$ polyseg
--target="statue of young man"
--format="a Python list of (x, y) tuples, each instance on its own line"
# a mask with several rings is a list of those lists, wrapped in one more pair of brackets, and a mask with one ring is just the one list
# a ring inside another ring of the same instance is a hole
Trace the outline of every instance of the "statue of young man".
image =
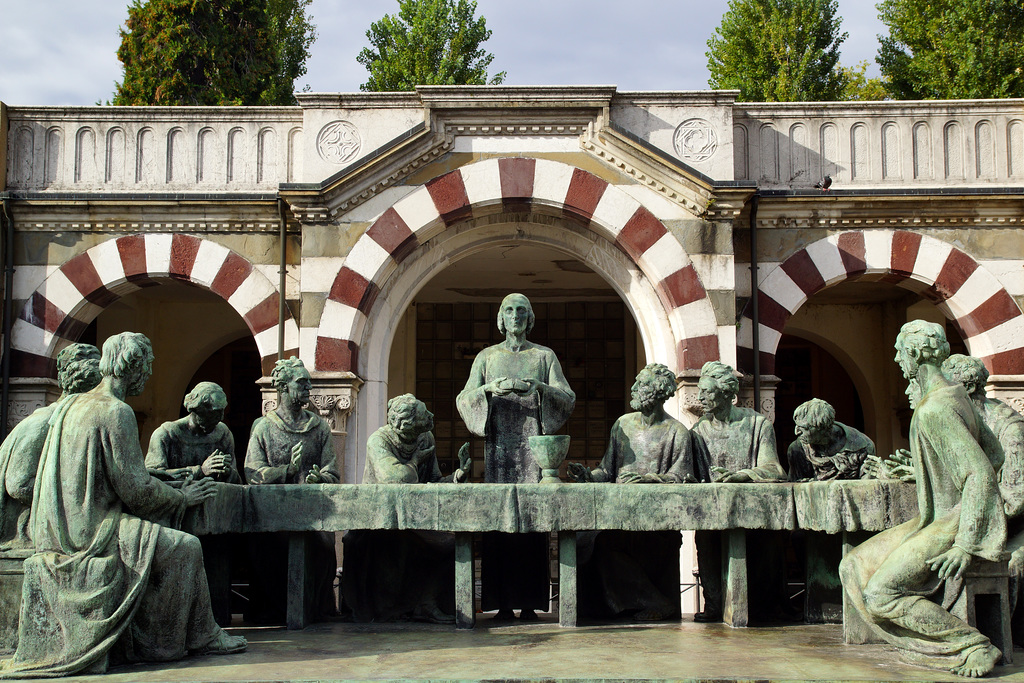
[[(773, 426), (767, 418), (753, 410), (733, 405), (739, 390), (739, 381), (731, 367), (718, 361), (711, 361), (703, 365), (698, 383), (698, 398), (704, 413), (693, 428), (699, 476), (700, 480), (716, 483), (769, 482), (785, 481), (787, 477), (779, 462)], [(696, 622), (721, 621), (723, 606), (722, 598), (721, 531), (696, 531), (695, 536), (698, 565), (706, 607), (694, 616)], [(767, 561), (767, 572), (761, 575), (769, 585), (765, 592), (772, 592), (766, 599), (775, 600), (776, 573), (782, 570), (775, 561)]]
[(186, 417), (165, 423), (156, 429), (151, 437), (146, 462), (147, 468), (163, 471), (176, 479), (208, 477), (222, 482), (241, 483), (235, 461), (234, 438), (228, 427), (222, 421), (227, 405), (226, 393), (218, 384), (211, 382), (201, 382), (184, 398), (183, 405), (188, 413)]
[(985, 426), (963, 387), (946, 380), (940, 366), (950, 353), (942, 325), (918, 320), (903, 325), (896, 342), (896, 358), (906, 378), (921, 389), (910, 427), (910, 450), (915, 470), (919, 515), (905, 523), (882, 532), (852, 550), (840, 564), (840, 575), (848, 598), (872, 631), (894, 646), (911, 663), (977, 678), (990, 672), (1001, 654), (982, 633), (928, 598), (949, 579), (957, 580), (976, 557), (999, 561), (1003, 556), (1007, 525), (995, 471), (986, 452), (979, 443)]
[[(188, 413), (186, 417), (173, 421), (166, 422), (156, 429), (151, 437), (145, 465), (152, 471), (166, 473), (168, 477), (178, 480), (211, 478), (216, 481), (241, 484), (235, 461), (234, 437), (228, 427), (222, 421), (227, 404), (226, 393), (217, 383), (201, 382), (185, 397), (183, 404)], [(235, 539), (232, 535), (200, 536), (213, 610), (218, 624), (225, 626), (231, 623), (231, 591), (230, 562)]]
[[(526, 336), (533, 328), (535, 316), (527, 296), (515, 293), (504, 297), (497, 318), (498, 329), (505, 335), (505, 342), (483, 349), (475, 359), (465, 387), (455, 400), (459, 413), (471, 433), (485, 437), (485, 481), (489, 483), (534, 483), (540, 480), (540, 470), (530, 451), (527, 437), (557, 432), (567, 420), (575, 403), (575, 396), (564, 376), (557, 357), (551, 349), (527, 341)], [(513, 609), (520, 609), (520, 619), (536, 619), (535, 610), (545, 610), (548, 603), (549, 585), (546, 534), (497, 535), (488, 533), (484, 538), (482, 553), (483, 611), (499, 610), (495, 619), (506, 620), (514, 617)]]
[[(250, 485), (289, 484), (334, 484), (340, 482), (329, 424), (318, 414), (306, 409), (312, 384), (310, 375), (299, 358), (290, 358), (277, 361), (270, 378), (278, 394), (277, 408), (254, 422), (250, 435), (244, 466), (246, 478)], [(262, 603), (255, 607), (255, 620), (268, 623), (281, 623), (285, 616), (287, 577), (287, 534), (265, 534), (259, 548), (251, 547), (254, 557), (263, 559), (263, 570), (254, 573), (253, 583)], [(333, 587), (337, 565), (333, 532), (308, 532), (308, 561), (313, 570), (314, 618), (331, 618), (337, 611)]]
[[(36, 474), (49, 426), (49, 420), (60, 400), (53, 404), (39, 408), (13, 428), (0, 446), (0, 549), (18, 548), (25, 549), (33, 547), (30, 536), (30, 513)], [(61, 350), (57, 358), (57, 380), (62, 392), (61, 398), (93, 389), (100, 381), (99, 363), (100, 353), (94, 345), (73, 343)]]
[(177, 490), (151, 476), (144, 466), (134, 411), (123, 399), (140, 393), (151, 374), (153, 356), (149, 340), (141, 334), (123, 333), (106, 339), (100, 364), (103, 379), (93, 391), (61, 399), (50, 419), (50, 430), (38, 470), (31, 525), (36, 553), (26, 560), (18, 650), (0, 671), (0, 677), (49, 676), (104, 672), (112, 661), (171, 661), (193, 652), (238, 653), (246, 648), (245, 638), (230, 636), (214, 623), (200, 545), (196, 537), (149, 520), (178, 522), (187, 507), (198, 505), (215, 493), (213, 481), (188, 482)]
[[(454, 537), (452, 533), (408, 530), (353, 530), (344, 535), (345, 561), (341, 590), (345, 605), (356, 622), (407, 620), (454, 624)], [(446, 477), (442, 477), (437, 460), (433, 433), (433, 417), (424, 404), (411, 394), (405, 394), (388, 400), (388, 422), (368, 438), (363, 484), (406, 484), (459, 483), (467, 481), (469, 472), (468, 443), (460, 451), (460, 467)]]
[[(589, 558), (580, 564), (580, 612), (589, 616), (614, 616), (630, 613), (636, 621), (652, 621), (680, 617), (678, 552), (682, 539), (678, 531), (634, 532), (610, 530), (596, 533), (580, 533), (580, 556)], [(604, 458), (597, 468), (590, 470), (580, 463), (568, 463), (569, 474), (578, 482), (612, 482), (624, 484), (695, 483), (693, 450), (690, 432), (683, 424), (666, 413), (663, 405), (677, 391), (676, 376), (664, 365), (653, 362), (640, 371), (631, 389), (631, 407), (636, 411), (622, 416), (613, 424)]]
[(787, 450), (790, 479), (794, 481), (823, 481), (839, 479), (858, 479), (865, 476), (864, 467), (868, 456), (875, 454), (874, 443), (860, 431), (836, 421), (834, 408), (824, 400), (814, 398), (797, 407), (793, 415), (794, 429), (797, 439), (792, 442)]

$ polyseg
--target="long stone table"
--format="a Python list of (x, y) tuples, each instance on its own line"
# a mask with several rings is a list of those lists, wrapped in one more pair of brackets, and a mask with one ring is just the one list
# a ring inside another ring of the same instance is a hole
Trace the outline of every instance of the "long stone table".
[[(697, 484), (663, 485), (576, 484), (274, 485), (255, 486), (219, 485), (218, 496), (187, 515), (183, 528), (197, 534), (285, 531), (339, 531), (357, 529), (410, 529), (454, 532), (456, 536), (456, 618), (460, 629), (474, 626), (472, 533), (494, 531), (510, 533), (555, 532), (559, 534), (559, 613), (562, 626), (576, 626), (576, 532), (611, 529), (639, 531), (670, 530), (723, 530), (727, 536), (723, 545), (723, 575), (725, 622), (733, 626), (747, 625), (746, 531), (804, 529), (829, 532), (878, 531), (899, 524), (917, 513), (914, 485), (895, 481), (845, 481), (790, 484)], [(304, 536), (295, 533), (289, 547), (288, 626), (300, 629), (307, 624), (308, 598), (305, 589)]]

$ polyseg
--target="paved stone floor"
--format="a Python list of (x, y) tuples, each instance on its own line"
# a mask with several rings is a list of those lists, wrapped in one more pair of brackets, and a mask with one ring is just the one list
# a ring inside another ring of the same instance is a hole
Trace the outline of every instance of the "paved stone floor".
[[(549, 619), (534, 624), (490, 626), (486, 615), (473, 631), (457, 631), (449, 627), (413, 624), (393, 625), (326, 624), (295, 632), (276, 628), (230, 629), (250, 639), (249, 652), (240, 655), (199, 657), (164, 666), (139, 666), (116, 669), (108, 675), (73, 678), (78, 682), (129, 683), (212, 681), (314, 681), (407, 679), (478, 680), (684, 679), (701, 680), (806, 680), (963, 681), (967, 679), (898, 664), (888, 649), (878, 645), (845, 646), (839, 626), (792, 625), (742, 629), (685, 622), (650, 625), (605, 625), (563, 629)], [(1024, 651), (1018, 650), (1016, 666), (997, 668), (989, 680), (1024, 681)]]

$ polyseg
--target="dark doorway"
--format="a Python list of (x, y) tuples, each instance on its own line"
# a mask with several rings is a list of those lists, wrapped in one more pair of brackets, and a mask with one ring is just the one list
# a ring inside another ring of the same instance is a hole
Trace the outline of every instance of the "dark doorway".
[(813, 342), (790, 335), (782, 335), (776, 357), (776, 373), (781, 379), (776, 392), (776, 416), (775, 425), (779, 456), (787, 470), (786, 453), (789, 444), (795, 439), (792, 415), (797, 407), (812, 398), (819, 398), (831, 404), (836, 412), (836, 420), (863, 432), (874, 440), (875, 434), (865, 430), (864, 413), (860, 397), (847, 371), (829, 352)]

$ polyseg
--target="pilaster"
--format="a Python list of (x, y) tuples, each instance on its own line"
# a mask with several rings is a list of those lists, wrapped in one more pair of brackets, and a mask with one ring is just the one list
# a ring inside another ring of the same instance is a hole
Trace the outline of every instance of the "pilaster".
[(25, 377), (11, 377), (10, 382), (10, 390), (8, 408), (8, 420), (7, 429), (8, 433), (19, 423), (38, 409), (54, 402), (60, 397), (61, 391), (57, 381), (49, 378)]
[(1003, 401), (1019, 413), (1024, 414), (1024, 375), (990, 375), (986, 388), (987, 397)]

